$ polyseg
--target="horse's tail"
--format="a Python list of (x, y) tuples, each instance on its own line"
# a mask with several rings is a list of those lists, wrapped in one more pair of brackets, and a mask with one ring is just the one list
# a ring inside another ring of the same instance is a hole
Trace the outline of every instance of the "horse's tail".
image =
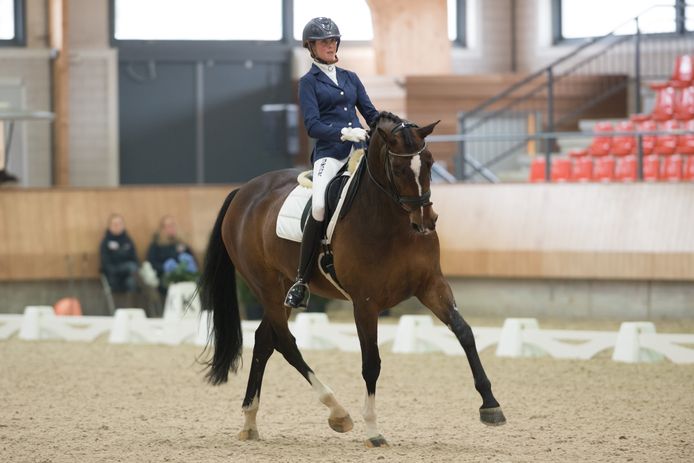
[(211, 384), (218, 385), (227, 382), (229, 369), (236, 373), (239, 366), (243, 346), (242, 333), (236, 289), (235, 267), (228, 254), (222, 239), (222, 223), (232, 200), (239, 190), (234, 190), (226, 198), (217, 218), (210, 236), (205, 258), (204, 264), (198, 285), (202, 310), (211, 312), (210, 317), (213, 321), (213, 329), (214, 351), (212, 359), (207, 362), (208, 369), (206, 377)]

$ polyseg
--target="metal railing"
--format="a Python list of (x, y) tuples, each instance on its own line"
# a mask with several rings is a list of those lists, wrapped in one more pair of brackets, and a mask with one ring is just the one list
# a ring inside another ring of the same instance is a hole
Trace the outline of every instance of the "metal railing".
[[(569, 138), (588, 138), (599, 137), (603, 138), (630, 137), (636, 139), (637, 174), (639, 180), (643, 180), (644, 152), (644, 137), (653, 136), (678, 136), (685, 135), (694, 136), (694, 130), (674, 129), (676, 130), (637, 130), (629, 132), (612, 131), (608, 132), (585, 131), (575, 132), (541, 132), (530, 134), (507, 134), (485, 135), (442, 135), (430, 136), (426, 139), (431, 143), (461, 142), (493, 142), (506, 141), (514, 143), (526, 143), (530, 141), (545, 141)], [(479, 169), (480, 176), (491, 182), (498, 182), (499, 178), (490, 170), (486, 166), (478, 164), (470, 164)], [(551, 181), (551, 157), (558, 154), (547, 150), (544, 154), (545, 158), (545, 181)], [(450, 179), (446, 179), (447, 183), (453, 183)]]
[[(642, 112), (642, 82), (656, 79), (667, 80), (670, 76), (677, 56), (694, 52), (694, 33), (676, 34), (645, 34), (641, 32), (640, 21), (658, 9), (674, 6), (653, 6), (634, 18), (627, 21), (605, 36), (588, 40), (566, 55), (540, 70), (529, 75), (473, 109), (459, 114), (459, 136), (431, 136), (431, 141), (456, 141), (455, 172), (457, 180), (468, 180), (479, 177), (491, 182), (499, 182), (499, 177), (492, 169), (512, 169), (517, 162), (518, 154), (526, 153), (529, 142), (536, 151), (545, 151), (547, 174), (551, 168), (551, 153), (559, 151), (559, 139), (593, 136), (592, 132), (570, 132), (578, 129), (578, 122), (585, 118), (597, 118), (590, 112), (599, 108), (599, 118), (608, 119), (625, 118), (629, 112)], [(633, 26), (636, 32), (632, 35), (619, 35), (628, 26)], [(581, 101), (575, 101), (576, 94), (591, 96)], [(570, 95), (575, 99), (562, 101), (562, 95)], [(504, 137), (509, 133), (522, 133), (522, 136)], [(588, 76), (602, 78), (589, 81)]]

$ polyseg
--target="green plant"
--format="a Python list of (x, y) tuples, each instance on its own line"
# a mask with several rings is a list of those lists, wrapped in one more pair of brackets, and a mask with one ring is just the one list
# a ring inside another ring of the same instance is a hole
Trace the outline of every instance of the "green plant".
[(190, 281), (196, 282), (200, 276), (200, 272), (192, 272), (187, 269), (187, 264), (184, 262), (180, 262), (172, 271), (163, 276), (163, 283), (166, 288), (171, 284), (174, 283)]

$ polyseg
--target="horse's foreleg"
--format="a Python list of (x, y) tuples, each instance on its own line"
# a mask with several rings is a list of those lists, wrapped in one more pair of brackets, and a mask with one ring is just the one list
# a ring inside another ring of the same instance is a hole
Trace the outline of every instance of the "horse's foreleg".
[(270, 325), (266, 319), (263, 319), (255, 332), (255, 341), (252, 362), (245, 396), (242, 407), (245, 419), (244, 425), (238, 436), (240, 440), (255, 440), (259, 439), (256, 421), (256, 417), (259, 406), (259, 402), (262, 383), (264, 373), (267, 362), (274, 350), (274, 334)]
[(482, 397), (483, 403), (480, 409), (480, 418), (483, 423), (489, 425), (500, 425), (506, 422), (504, 415), (499, 404), (492, 393), (491, 383), (487, 377), (478, 354), (473, 333), (471, 328), (461, 315), (455, 303), (450, 287), (441, 275), (432, 281), (418, 298), (425, 305), (455, 334), (466, 354), (473, 376), (476, 389)]
[(289, 330), (287, 324), (286, 319), (283, 322), (279, 321), (273, 325), (275, 336), (275, 348), (280, 351), (287, 361), (310, 383), (320, 402), (326, 406), (330, 412), (328, 420), (329, 425), (335, 432), (349, 432), (353, 427), (353, 423), (349, 414), (338, 402), (333, 392), (328, 386), (321, 382), (310, 367), (305, 362), (298, 348), (294, 337)]
[(366, 308), (359, 309), (355, 308), (355, 319), (361, 347), (362, 357), (362, 375), (366, 385), (366, 393), (364, 406), (362, 413), (366, 427), (366, 437), (365, 446), (370, 447), (388, 447), (387, 441), (378, 430), (375, 403), (376, 384), (380, 373), (381, 363), (377, 341), (378, 312), (374, 309)]

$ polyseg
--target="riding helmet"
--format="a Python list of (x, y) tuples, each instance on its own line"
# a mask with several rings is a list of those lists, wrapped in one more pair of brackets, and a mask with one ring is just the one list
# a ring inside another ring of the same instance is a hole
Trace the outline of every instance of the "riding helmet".
[(304, 27), (302, 36), (303, 48), (309, 48), (309, 41), (314, 41), (323, 39), (336, 38), (337, 40), (337, 48), (339, 49), (341, 35), (337, 25), (330, 18), (324, 17), (318, 17), (310, 20)]

